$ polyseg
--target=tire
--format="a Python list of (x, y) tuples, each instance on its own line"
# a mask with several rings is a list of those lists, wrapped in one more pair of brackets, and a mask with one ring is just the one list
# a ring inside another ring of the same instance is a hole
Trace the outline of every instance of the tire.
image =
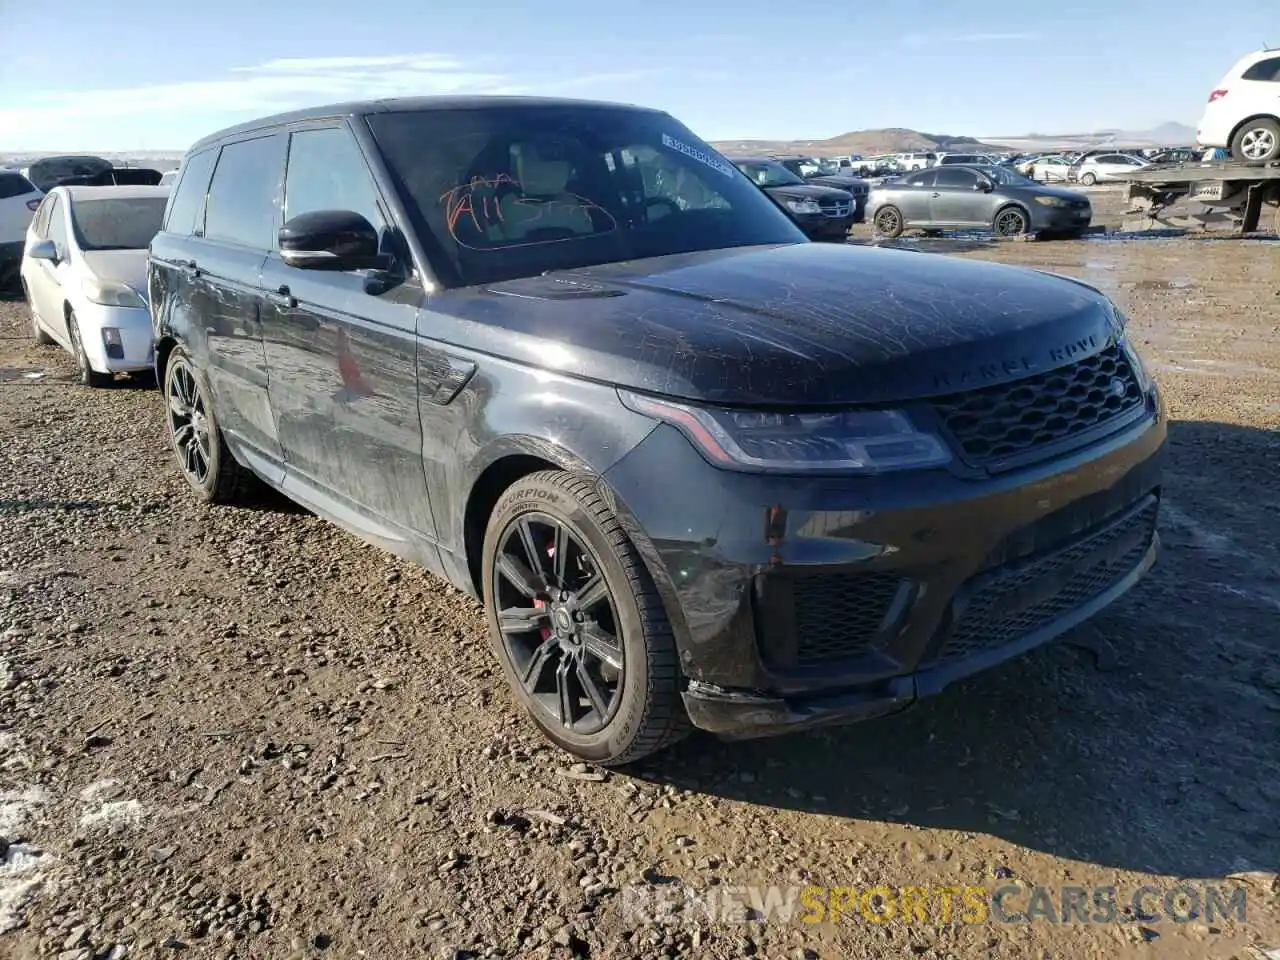
[(904, 224), (901, 212), (896, 206), (887, 205), (878, 209), (875, 214), (873, 224), (876, 232), (889, 239), (895, 239), (901, 236), (904, 230)]
[(28, 290), (24, 281), (22, 285), (23, 293), (28, 305), (33, 339), (37, 344), (44, 346), (54, 345), (56, 341), (41, 327)]
[(1018, 206), (1008, 206), (998, 211), (993, 221), (993, 229), (997, 236), (1004, 237), (1010, 237), (1022, 235), (1028, 233), (1030, 228), (1030, 218), (1026, 211)]
[(67, 315), (67, 325), (72, 347), (73, 355), (76, 361), (78, 369), (78, 379), (81, 384), (93, 388), (105, 388), (114, 382), (113, 374), (99, 372), (93, 369), (84, 347), (75, 312), (70, 310)]
[(679, 740), (690, 728), (681, 699), (681, 674), (673, 631), (646, 565), (591, 476), (548, 470), (523, 477), (502, 494), (487, 523), (483, 552), (483, 595), (492, 646), (516, 697), (545, 737), (575, 757), (604, 766), (620, 766), (656, 752)]
[(210, 504), (232, 504), (246, 500), (254, 479), (252, 474), (238, 463), (230, 453), (208, 400), (211, 395), (207, 382), (183, 347), (177, 346), (171, 352), (166, 366), (162, 394), (166, 409), (166, 425), (171, 449), (180, 472), (200, 499)]
[(1232, 138), (1230, 149), (1231, 156), (1235, 159), (1253, 162), (1269, 162), (1280, 158), (1280, 122), (1270, 118), (1261, 118), (1245, 122)]
[(1096, 184), (1097, 180), (1096, 175), (1091, 172), (1087, 172), (1080, 179), (1081, 184), (1085, 186), (1092, 186)]

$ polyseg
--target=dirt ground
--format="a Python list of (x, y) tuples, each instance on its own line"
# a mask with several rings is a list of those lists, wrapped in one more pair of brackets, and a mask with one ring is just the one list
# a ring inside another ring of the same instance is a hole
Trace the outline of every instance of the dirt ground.
[[(469, 600), (415, 569), (278, 500), (253, 508), (202, 508), (189, 496), (166, 451), (158, 394), (126, 381), (97, 392), (73, 384), (70, 357), (32, 342), (23, 303), (0, 300), (0, 958), (360, 957), (1037, 958), (1256, 958), (1280, 946), (1280, 541), (1280, 243), (1204, 238), (995, 243), (969, 238), (901, 242), (944, 255), (1003, 260), (1081, 277), (1116, 297), (1163, 385), (1173, 418), (1158, 567), (1132, 593), (1066, 640), (964, 684), (902, 716), (818, 734), (732, 745), (698, 736), (626, 773), (589, 771), (543, 744), (514, 706), (487, 648), (481, 614)], [(700, 896), (741, 887), (1015, 886), (1006, 909), (1024, 911), (1038, 888), (1116, 886), (1122, 907), (1146, 884), (1153, 907), (1180, 882), (1246, 891), (1247, 918), (1181, 914), (1186, 923), (1122, 913), (1112, 922), (943, 922), (937, 911), (877, 924), (854, 910), (838, 922), (706, 920), (695, 909), (663, 919), (633, 908), (685, 887)]]

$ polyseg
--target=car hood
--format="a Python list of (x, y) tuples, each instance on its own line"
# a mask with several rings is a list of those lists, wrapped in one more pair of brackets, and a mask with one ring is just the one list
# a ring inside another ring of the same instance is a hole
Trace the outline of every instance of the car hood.
[(820, 200), (847, 200), (849, 196), (849, 191), (826, 186), (805, 183), (801, 184), (765, 187), (766, 192), (774, 196)]
[(846, 177), (838, 175), (820, 175), (809, 178), (809, 183), (831, 187), (854, 193), (866, 192), (867, 188), (866, 182), (860, 178)]
[(1114, 332), (1111, 304), (1098, 291), (1077, 282), (1021, 268), (883, 248), (801, 243), (711, 251), (597, 266), (430, 295), (423, 323), (432, 338), (550, 370), (665, 396), (712, 403), (774, 405), (892, 402), (1014, 380), (1102, 348)]
[(147, 249), (140, 250), (110, 250), (81, 252), (84, 261), (94, 275), (102, 279), (125, 283), (145, 298), (147, 289)]

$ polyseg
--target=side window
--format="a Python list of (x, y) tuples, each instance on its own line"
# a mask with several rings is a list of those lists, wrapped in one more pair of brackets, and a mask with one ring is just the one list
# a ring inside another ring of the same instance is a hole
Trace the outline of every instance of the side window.
[(931, 168), (913, 175), (906, 180), (910, 186), (917, 188), (931, 187), (935, 185), (936, 179), (940, 171), (936, 168)]
[(1244, 80), (1280, 83), (1280, 58), (1271, 58), (1258, 62), (1247, 69), (1242, 76)]
[(49, 220), (47, 238), (53, 242), (59, 254), (64, 256), (68, 248), (68, 238), (64, 215), (64, 204), (59, 197), (54, 197), (54, 201), (49, 212)]
[(304, 213), (320, 210), (347, 210), (362, 214), (379, 232), (387, 226), (379, 208), (376, 189), (370, 173), (357, 145), (349, 131), (342, 128), (326, 128), (296, 132), (291, 135), (285, 184), (283, 221)]
[(228, 144), (222, 148), (210, 185), (205, 216), (204, 235), (207, 239), (224, 241), (260, 249), (272, 249), (276, 246), (275, 229), (277, 200), (284, 159), (284, 138), (276, 134)]
[(937, 171), (936, 187), (965, 188), (971, 189), (977, 181), (977, 176), (971, 171), (956, 167), (947, 167)]
[(27, 178), (18, 173), (0, 171), (0, 199), (6, 199), (21, 196), (35, 192), (35, 188)]
[(205, 199), (214, 162), (218, 152), (215, 148), (186, 158), (179, 174), (179, 180), (170, 200), (163, 230), (183, 236), (189, 236), (197, 232), (202, 224)]

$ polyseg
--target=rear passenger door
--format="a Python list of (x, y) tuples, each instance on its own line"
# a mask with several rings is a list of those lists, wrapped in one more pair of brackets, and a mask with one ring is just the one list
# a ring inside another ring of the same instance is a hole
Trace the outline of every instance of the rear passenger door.
[[(378, 520), (433, 539), (435, 531), (423, 466), (417, 383), (417, 316), (425, 295), (355, 137), (344, 123), (303, 127), (290, 133), (281, 222), (316, 210), (345, 210), (362, 214), (381, 234), (381, 250), (397, 260), (390, 273), (397, 281), (382, 286), (369, 271), (344, 272), (296, 268), (285, 263), (273, 249), (262, 273), (269, 302), (264, 314), (265, 347), (270, 371), (270, 397), (292, 484), (296, 479), (335, 502), (320, 505), (338, 515), (354, 510), (353, 524), (376, 539), (400, 536)], [(400, 550), (395, 542), (383, 542), (389, 549)]]
[(208, 378), (222, 430), (237, 453), (274, 481), (282, 476), (283, 455), (269, 401), (267, 364), (261, 329), (263, 304), (262, 271), (268, 252), (275, 244), (276, 221), (287, 138), (278, 132), (224, 144), (215, 164), (207, 196), (203, 224), (192, 244), (189, 268), (204, 308), (198, 312), (204, 329), (196, 333), (204, 350), (196, 359)]

